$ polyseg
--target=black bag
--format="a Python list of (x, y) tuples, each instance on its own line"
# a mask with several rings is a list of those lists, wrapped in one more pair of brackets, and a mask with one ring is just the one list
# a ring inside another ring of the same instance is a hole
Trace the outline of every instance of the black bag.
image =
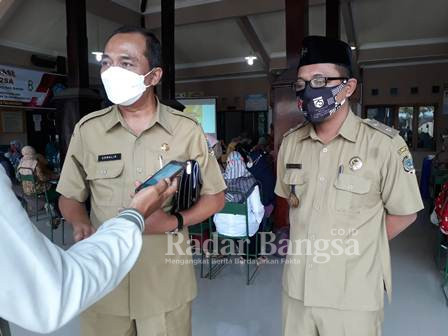
[(202, 185), (202, 180), (201, 176), (200, 169), (198, 162), (194, 160), (187, 160), (186, 163), (186, 167), (183, 172), (179, 180), (179, 184), (178, 191), (175, 195), (173, 199), (173, 203), (172, 212), (173, 213), (189, 209), (198, 201), (200, 197), (200, 193)]

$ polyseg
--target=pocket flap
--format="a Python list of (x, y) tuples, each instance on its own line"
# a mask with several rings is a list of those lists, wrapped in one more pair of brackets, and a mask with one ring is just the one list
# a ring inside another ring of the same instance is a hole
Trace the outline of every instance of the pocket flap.
[(337, 178), (334, 185), (337, 189), (352, 192), (358, 194), (364, 194), (369, 192), (371, 184), (371, 182), (369, 179), (359, 176), (348, 174), (340, 174)]
[(285, 184), (290, 185), (301, 185), (306, 183), (307, 181), (307, 177), (305, 173), (301, 171), (291, 170), (287, 170), (284, 176), (283, 181)]
[(124, 164), (121, 160), (120, 162), (102, 162), (95, 165), (87, 169), (88, 174), (87, 175), (87, 180), (106, 179), (110, 179), (115, 178), (121, 175), (124, 168)]

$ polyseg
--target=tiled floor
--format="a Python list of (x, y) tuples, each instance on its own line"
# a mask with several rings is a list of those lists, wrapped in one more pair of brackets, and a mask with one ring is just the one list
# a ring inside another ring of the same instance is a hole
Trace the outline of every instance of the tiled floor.
[[(230, 265), (225, 267), (214, 281), (199, 279), (199, 295), (193, 306), (193, 336), (281, 336), (281, 265), (264, 265), (260, 271), (253, 286), (246, 287), (244, 267), (240, 265)], [(435, 230), (421, 216), (418, 222), (391, 243), (393, 271), (393, 302), (385, 308), (384, 336), (421, 336), (444, 335), (448, 334), (448, 309), (440, 287), (440, 275), (435, 268), (433, 253)], [(75, 319), (66, 326), (51, 335), (58, 336), (79, 336), (79, 320)], [(26, 336), (37, 335), (12, 326), (12, 336)], [(65, 236), (70, 240), (71, 232), (69, 228)], [(56, 242), (60, 242), (60, 231), (56, 235)], [(44, 232), (48, 232), (48, 228), (39, 224)]]

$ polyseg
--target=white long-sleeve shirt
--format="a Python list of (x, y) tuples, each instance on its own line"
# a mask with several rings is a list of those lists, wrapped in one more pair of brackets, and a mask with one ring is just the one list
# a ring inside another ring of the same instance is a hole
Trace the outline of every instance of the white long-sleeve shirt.
[(82, 311), (114, 289), (134, 265), (141, 251), (144, 220), (137, 211), (128, 210), (103, 224), (94, 235), (76, 244), (66, 251), (51, 243), (31, 222), (12, 191), (10, 182), (3, 168), (0, 166), (0, 317), (32, 331), (43, 333), (47, 333), (61, 327)]
[[(224, 214), (218, 213), (214, 215), (214, 221), (218, 233), (231, 237), (240, 237), (246, 235), (246, 216), (242, 215)], [(253, 236), (258, 230), (261, 222), (264, 216), (264, 207), (261, 201), (260, 192), (257, 185), (247, 199), (248, 213), (248, 217), (249, 237)]]

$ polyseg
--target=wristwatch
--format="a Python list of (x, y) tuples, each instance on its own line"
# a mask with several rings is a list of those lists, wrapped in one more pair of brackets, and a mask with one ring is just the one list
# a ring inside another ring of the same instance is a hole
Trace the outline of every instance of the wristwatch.
[(173, 213), (173, 217), (174, 215), (177, 219), (178, 223), (177, 228), (177, 232), (179, 232), (183, 230), (184, 224), (183, 216), (180, 213), (176, 212), (177, 213)]

